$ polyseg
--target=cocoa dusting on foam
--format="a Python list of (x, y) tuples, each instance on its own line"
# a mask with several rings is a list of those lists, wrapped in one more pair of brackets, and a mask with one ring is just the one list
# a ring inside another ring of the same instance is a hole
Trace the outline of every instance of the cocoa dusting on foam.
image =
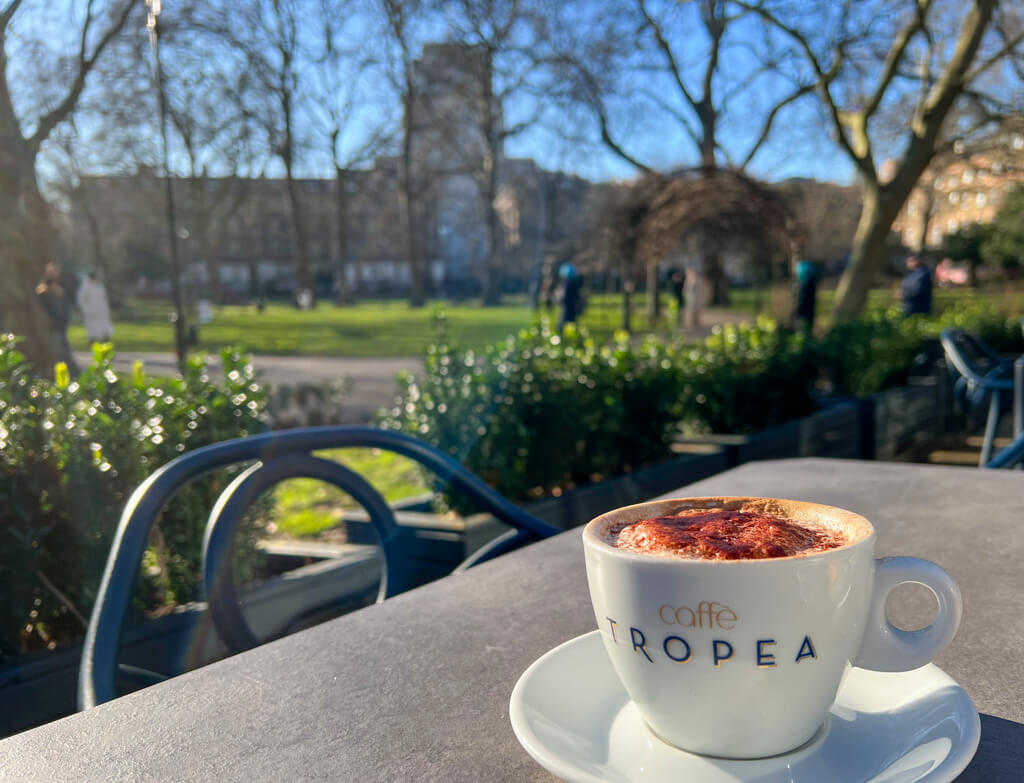
[(675, 515), (655, 517), (637, 522), (612, 525), (605, 532), (604, 539), (613, 547), (643, 554), (668, 555), (697, 559), (724, 560), (778, 558), (829, 550), (848, 543), (848, 538), (837, 532), (804, 527), (794, 521), (759, 512), (712, 509), (688, 509)]

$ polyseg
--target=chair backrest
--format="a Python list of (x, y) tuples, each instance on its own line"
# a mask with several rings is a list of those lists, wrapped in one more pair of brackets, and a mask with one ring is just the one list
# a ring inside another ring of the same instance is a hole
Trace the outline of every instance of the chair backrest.
[(379, 536), (385, 560), (378, 601), (408, 588), (403, 566), (403, 540), (391, 509), (377, 491), (360, 476), (339, 463), (312, 455), (317, 450), (348, 447), (373, 447), (395, 452), (420, 463), (512, 529), (466, 560), (458, 571), (531, 541), (561, 532), (515, 506), (450, 456), (405, 434), (371, 428), (336, 426), (279, 431), (213, 444), (182, 455), (153, 473), (129, 498), (117, 529), (86, 634), (79, 676), (78, 701), (81, 710), (115, 698), (120, 638), (139, 567), (155, 520), (168, 500), (188, 482), (212, 470), (251, 462), (221, 493), (209, 517), (203, 546), (203, 581), (215, 627), (230, 651), (238, 652), (260, 644), (241, 612), (231, 567), (235, 536), (246, 509), (267, 489), (280, 481), (298, 477), (317, 478), (344, 490), (366, 510)]
[(984, 341), (963, 329), (957, 328), (948, 328), (943, 330), (940, 337), (944, 352), (951, 367), (970, 384), (980, 386), (988, 385), (991, 381), (987, 374), (1005, 365), (1005, 361)]

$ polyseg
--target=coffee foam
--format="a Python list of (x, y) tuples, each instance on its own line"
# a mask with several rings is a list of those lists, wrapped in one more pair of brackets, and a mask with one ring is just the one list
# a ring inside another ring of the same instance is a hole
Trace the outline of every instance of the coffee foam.
[[(618, 548), (614, 545), (621, 526), (660, 516), (671, 516), (687, 510), (700, 510), (713, 511), (722, 510), (741, 511), (777, 517), (844, 542), (840, 546), (823, 551), (834, 551), (868, 538), (874, 530), (866, 518), (847, 510), (820, 504), (774, 498), (728, 497), (703, 497), (657, 501), (616, 509), (593, 520), (587, 527), (587, 532), (618, 551), (628, 551), (645, 556), (694, 560), (707, 559), (660, 551), (642, 553)], [(770, 560), (780, 560), (810, 556), (822, 552), (812, 550)]]

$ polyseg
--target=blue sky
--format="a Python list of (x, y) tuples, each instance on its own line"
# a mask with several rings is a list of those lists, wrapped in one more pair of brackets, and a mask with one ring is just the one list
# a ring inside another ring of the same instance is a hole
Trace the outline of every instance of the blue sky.
[[(772, 181), (798, 176), (845, 183), (853, 182), (853, 167), (831, 142), (813, 97), (808, 96), (804, 102), (782, 113), (771, 138), (749, 167), (751, 174)], [(595, 181), (628, 179), (635, 175), (635, 169), (601, 145), (588, 112), (578, 110), (570, 116), (549, 110), (544, 123), (507, 140), (505, 152), (510, 157), (533, 158), (543, 169), (568, 171)], [(639, 78), (635, 73), (622, 77), (622, 95), (615, 104), (617, 132), (632, 155), (657, 168), (668, 169), (697, 163), (696, 151), (676, 120), (662, 111), (637, 104), (629, 92), (643, 81), (655, 86), (677, 110), (686, 111), (667, 76), (652, 73)], [(748, 147), (754, 130), (784, 85), (751, 77), (757, 63), (744, 48), (755, 43), (751, 30), (736, 29), (723, 58), (722, 76), (716, 84), (720, 94), (738, 80), (751, 79), (750, 89), (724, 112), (719, 135), (724, 147), (741, 156)], [(684, 75), (693, 85), (700, 77), (707, 48), (693, 14), (694, 5), (669, 1), (665, 3), (678, 56), (688, 64)], [(400, 114), (382, 71), (360, 74), (362, 92), (376, 99), (353, 123), (345, 144), (357, 148), (361, 135), (385, 117), (397, 126)], [(33, 47), (16, 44), (8, 50), (12, 57), (11, 72), (20, 76), (13, 85), (23, 107), (34, 103), (30, 71), (35, 65), (24, 57)], [(298, 173), (302, 176), (333, 176), (329, 157), (321, 141), (312, 140)], [(72, 42), (52, 28), (45, 15), (25, 22), (20, 28), (27, 32), (32, 28), (44, 35), (42, 45), (57, 55)], [(418, 50), (425, 42), (444, 39), (450, 23), (434, 17), (424, 23), (415, 43)], [(535, 110), (534, 99), (512, 98), (504, 106), (509, 123)], [(372, 25), (353, 18), (347, 35), (374, 47)], [(101, 141), (109, 136), (84, 118), (79, 129)], [(569, 141), (558, 131), (567, 128), (584, 133), (585, 142)], [(313, 140), (314, 110), (306, 109), (302, 122)], [(621, 23), (619, 10), (597, 5), (610, 14), (611, 24)], [(277, 177), (283, 173), (279, 162), (267, 166), (266, 174)], [(165, 67), (172, 72), (175, 66), (172, 49), (165, 52)], [(138, 62), (139, 69), (149, 68), (149, 62)], [(653, 61), (649, 51), (640, 58)], [(75, 8), (74, 0), (60, 0)], [(589, 0), (581, 0), (586, 11)]]

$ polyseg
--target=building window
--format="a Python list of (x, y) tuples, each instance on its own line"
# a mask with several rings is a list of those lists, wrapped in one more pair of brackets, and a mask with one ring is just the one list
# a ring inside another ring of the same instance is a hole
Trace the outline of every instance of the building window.
[(960, 199), (960, 192), (951, 192), (948, 197), (948, 199), (951, 204), (955, 204), (959, 203)]
[(1024, 135), (1018, 134), (1013, 135), (1012, 141), (1012, 145), (1014, 149), (1024, 149)]
[(959, 227), (959, 222), (955, 219), (951, 219), (947, 221), (946, 227), (948, 233), (952, 233), (956, 231)]
[(970, 184), (974, 181), (975, 175), (973, 170), (969, 168), (963, 173), (963, 184)]
[(908, 216), (913, 217), (918, 214), (918, 209), (916, 203), (910, 203), (907, 210)]
[(987, 196), (985, 192), (980, 192), (976, 194), (975, 201), (977, 206), (984, 206), (987, 202)]

